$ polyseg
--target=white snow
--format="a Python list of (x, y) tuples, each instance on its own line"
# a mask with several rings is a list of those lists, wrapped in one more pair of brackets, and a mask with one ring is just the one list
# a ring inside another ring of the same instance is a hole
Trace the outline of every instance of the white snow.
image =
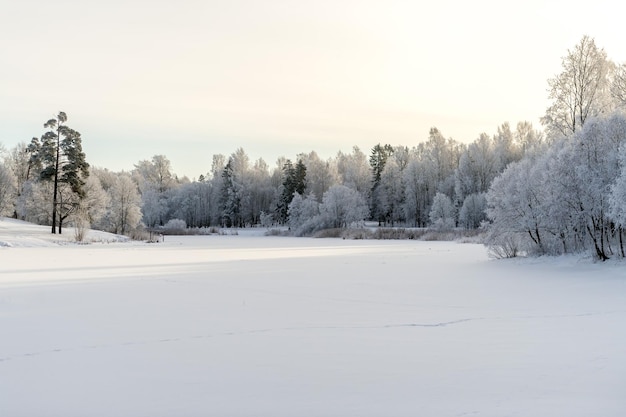
[[(229, 236), (166, 237), (164, 243), (95, 243), (88, 245), (58, 244), (59, 236), (49, 237), (47, 228), (1, 219), (0, 228), (0, 332), (0, 416), (273, 416), (589, 416), (620, 417), (626, 415), (626, 274), (623, 263), (598, 263), (575, 257), (490, 261), (483, 246), (447, 242), (377, 241), (267, 237), (252, 232)], [(115, 242), (119, 239), (101, 234), (97, 242)]]

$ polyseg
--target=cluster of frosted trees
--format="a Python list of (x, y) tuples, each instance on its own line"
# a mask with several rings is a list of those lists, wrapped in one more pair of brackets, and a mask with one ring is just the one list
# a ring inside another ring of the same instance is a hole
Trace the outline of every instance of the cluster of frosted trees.
[(487, 195), (488, 215), (491, 220), (487, 242), (499, 256), (515, 256), (519, 251), (537, 255), (546, 254), (558, 254), (591, 250), (597, 258), (604, 260), (614, 255), (624, 256), (624, 228), (626, 224), (626, 116), (617, 112), (608, 117), (588, 119), (582, 128), (574, 134), (556, 141), (544, 152), (528, 154), (521, 161), (511, 164), (493, 183)]
[(626, 105), (626, 64), (618, 65), (608, 60), (603, 49), (598, 48), (592, 39), (586, 36), (563, 59), (561, 73), (549, 80), (551, 104), (542, 120), (547, 132), (549, 146), (539, 152), (528, 153), (521, 161), (511, 164), (493, 183), (487, 195), (487, 213), (491, 222), (487, 242), (497, 256), (514, 256), (520, 252), (532, 254), (558, 254), (590, 250), (598, 259), (605, 260), (614, 255), (624, 257), (623, 233), (626, 221), (626, 119), (623, 112)]
[[(376, 145), (368, 156), (355, 146), (350, 154), (339, 152), (334, 158), (322, 159), (314, 151), (297, 155), (293, 162), (282, 156), (272, 169), (261, 159), (251, 162), (244, 149), (238, 149), (229, 156), (213, 155), (210, 172), (193, 181), (176, 177), (166, 156), (156, 155), (150, 160), (139, 161), (131, 172), (111, 172), (102, 168), (90, 167), (90, 175), (85, 180), (85, 198), (80, 202), (92, 227), (117, 233), (129, 233), (141, 226), (152, 228), (165, 225), (173, 219), (182, 220), (189, 227), (244, 227), (258, 225), (287, 225), (299, 236), (324, 228), (346, 227), (372, 218), (382, 225), (450, 228), (458, 226), (477, 228), (485, 218), (485, 194), (491, 182), (510, 162), (519, 160), (527, 149), (536, 147), (541, 141), (541, 135), (528, 123), (520, 123), (513, 132), (506, 123), (499, 127), (495, 135), (482, 134), (473, 143), (466, 145), (444, 137), (436, 128), (431, 129), (428, 140), (412, 148), (404, 146)], [(44, 224), (50, 224), (50, 184), (33, 171), (27, 144), (20, 144), (13, 149), (4, 151), (0, 173), (6, 180), (0, 180), (0, 197), (2, 214)]]

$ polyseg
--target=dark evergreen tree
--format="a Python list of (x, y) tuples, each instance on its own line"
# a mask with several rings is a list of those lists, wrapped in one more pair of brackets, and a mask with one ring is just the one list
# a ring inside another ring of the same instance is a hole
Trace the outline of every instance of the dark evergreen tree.
[(283, 167), (283, 175), (282, 192), (277, 207), (277, 216), (280, 223), (285, 224), (288, 219), (288, 210), (295, 193), (302, 195), (304, 194), (306, 187), (306, 167), (300, 158), (295, 167), (294, 167), (291, 161), (287, 160)]
[[(58, 221), (58, 234), (62, 234), (62, 221), (78, 209), (81, 201), (85, 196), (85, 180), (89, 174), (89, 165), (82, 150), (82, 141), (80, 133), (65, 125), (67, 118), (65, 112), (60, 112), (55, 119), (50, 119), (44, 124), (44, 128), (51, 129), (42, 135), (41, 141), (34, 137), (28, 148), (31, 153), (31, 168), (40, 170), (39, 179), (53, 182), (52, 209), (52, 226), (51, 233), (56, 234)], [(70, 190), (62, 190), (68, 186)]]
[(385, 215), (384, 211), (380, 206), (378, 192), (379, 194), (379, 187), (382, 173), (388, 158), (393, 154), (393, 148), (391, 145), (387, 144), (383, 146), (379, 143), (373, 147), (370, 156), (369, 161), (372, 173), (372, 183), (370, 199), (370, 213), (373, 219), (377, 220), (381, 224), (384, 220)]
[(303, 196), (306, 189), (306, 173), (307, 169), (302, 159), (299, 159), (295, 167), (294, 174), (294, 191)]

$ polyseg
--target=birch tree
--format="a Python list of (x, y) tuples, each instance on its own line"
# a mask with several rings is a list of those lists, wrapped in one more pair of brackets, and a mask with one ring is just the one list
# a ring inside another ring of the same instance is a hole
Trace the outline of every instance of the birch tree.
[(562, 60), (562, 72), (548, 80), (550, 105), (541, 121), (550, 137), (568, 136), (580, 130), (589, 118), (605, 113), (610, 110), (610, 86), (608, 80), (609, 61), (604, 50), (596, 46), (594, 39), (585, 35), (580, 41)]

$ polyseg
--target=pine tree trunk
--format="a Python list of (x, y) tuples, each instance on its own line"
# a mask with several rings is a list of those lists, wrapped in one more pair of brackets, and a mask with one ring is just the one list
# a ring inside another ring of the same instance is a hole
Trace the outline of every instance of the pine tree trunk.
[[(57, 130), (57, 134), (56, 155), (54, 173), (53, 201), (52, 218), (52, 234), (56, 233), (57, 204), (58, 184), (58, 173), (60, 154), (60, 132), (58, 126)], [(59, 228), (59, 235), (61, 232)]]

